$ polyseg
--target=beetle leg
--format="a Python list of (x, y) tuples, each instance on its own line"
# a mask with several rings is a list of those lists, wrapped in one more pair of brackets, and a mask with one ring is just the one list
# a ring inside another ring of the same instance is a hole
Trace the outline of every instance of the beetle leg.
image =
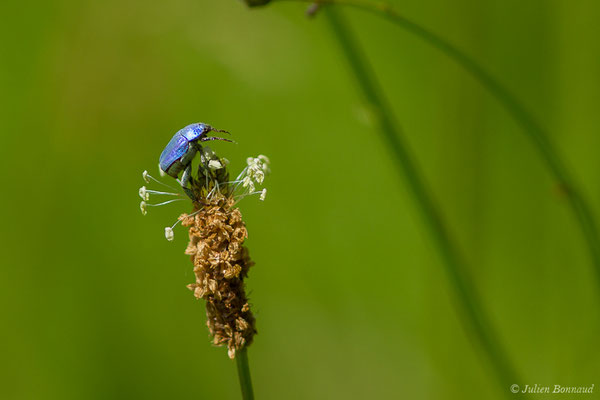
[(184, 191), (192, 200), (192, 201), (196, 201), (196, 196), (195, 196), (193, 191), (189, 188), (188, 187), (188, 183), (190, 182), (191, 176), (191, 172), (192, 168), (191, 163), (184, 169), (181, 179), (181, 186)]

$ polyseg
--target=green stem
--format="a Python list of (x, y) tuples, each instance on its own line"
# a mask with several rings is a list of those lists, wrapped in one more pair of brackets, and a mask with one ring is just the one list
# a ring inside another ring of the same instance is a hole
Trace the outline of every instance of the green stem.
[(598, 233), (598, 226), (591, 208), (586, 199), (579, 189), (545, 130), (541, 125), (527, 110), (512, 93), (471, 57), (438, 35), (400, 15), (388, 3), (364, 0), (276, 0), (274, 1), (290, 1), (323, 4), (333, 4), (350, 6), (383, 16), (395, 24), (414, 34), (444, 53), (464, 68), (468, 73), (482, 84), (499, 102), (523, 129), (524, 133), (529, 137), (567, 199), (572, 212), (584, 236), (594, 267), (598, 286), (600, 286), (600, 239)]
[(245, 347), (240, 350), (236, 352), (235, 358), (237, 366), (238, 374), (242, 395), (243, 400), (253, 400), (254, 398), (249, 366), (247, 352), (247, 348)]
[(467, 271), (445, 227), (440, 214), (409, 151), (402, 138), (402, 134), (383, 95), (380, 87), (367, 61), (354, 38), (351, 29), (339, 13), (328, 7), (325, 12), (353, 72), (359, 87), (371, 107), (376, 113), (376, 121), (386, 143), (393, 155), (399, 171), (403, 174), (416, 201), (418, 207), (440, 253), (451, 283), (455, 290), (464, 322), (469, 332), (473, 334), (490, 360), (502, 389), (505, 390), (511, 382), (517, 382), (515, 373), (510, 363), (504, 356), (504, 352), (490, 324), (480, 306), (481, 302), (473, 284), (468, 277)]

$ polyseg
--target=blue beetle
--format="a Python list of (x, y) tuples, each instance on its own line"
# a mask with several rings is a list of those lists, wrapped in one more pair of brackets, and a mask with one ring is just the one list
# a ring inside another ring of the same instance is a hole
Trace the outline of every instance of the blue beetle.
[(193, 193), (187, 186), (191, 177), (191, 172), (192, 162), (197, 152), (201, 149), (199, 142), (218, 140), (231, 142), (231, 140), (218, 137), (212, 137), (206, 136), (211, 132), (215, 132), (230, 133), (224, 130), (215, 129), (209, 125), (202, 123), (195, 123), (185, 127), (177, 132), (169, 142), (161, 154), (159, 160), (159, 167), (162, 172), (172, 177), (177, 179), (180, 172), (183, 170), (182, 177), (180, 183), (183, 189), (190, 198), (195, 199)]

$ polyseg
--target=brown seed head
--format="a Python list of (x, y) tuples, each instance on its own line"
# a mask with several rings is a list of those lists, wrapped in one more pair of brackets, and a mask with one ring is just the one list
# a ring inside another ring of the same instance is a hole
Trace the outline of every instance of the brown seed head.
[(247, 231), (238, 208), (233, 208), (234, 200), (219, 193), (203, 204), (194, 216), (185, 214), (180, 217), (183, 225), (189, 227), (189, 243), (185, 252), (192, 257), (196, 281), (187, 287), (193, 291), (195, 297), (206, 300), (207, 324), (213, 339), (213, 343), (218, 346), (227, 345), (229, 358), (234, 358), (236, 351), (251, 343), (256, 332), (255, 321), (250, 309), (244, 288), (244, 279), (253, 263), (250, 259), (247, 248), (243, 245), (247, 235)]

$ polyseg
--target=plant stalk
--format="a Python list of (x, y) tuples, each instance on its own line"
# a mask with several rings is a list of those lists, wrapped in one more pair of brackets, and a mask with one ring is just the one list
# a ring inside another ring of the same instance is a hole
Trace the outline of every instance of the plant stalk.
[(254, 397), (251, 378), (247, 353), (247, 349), (246, 347), (236, 352), (235, 358), (237, 367), (238, 374), (242, 395), (243, 400), (253, 400)]
[(359, 88), (377, 115), (376, 119), (378, 127), (399, 171), (406, 179), (414, 197), (418, 208), (440, 254), (459, 303), (462, 319), (469, 333), (473, 333), (490, 362), (501, 386), (504, 391), (511, 382), (517, 382), (513, 367), (506, 357), (500, 342), (480, 306), (481, 302), (473, 283), (468, 277), (468, 273), (446, 228), (435, 203), (426, 186), (417, 166), (402, 139), (402, 133), (391, 112), (373, 72), (355, 40), (351, 29), (340, 14), (330, 7), (326, 7), (324, 12), (351, 68)]

